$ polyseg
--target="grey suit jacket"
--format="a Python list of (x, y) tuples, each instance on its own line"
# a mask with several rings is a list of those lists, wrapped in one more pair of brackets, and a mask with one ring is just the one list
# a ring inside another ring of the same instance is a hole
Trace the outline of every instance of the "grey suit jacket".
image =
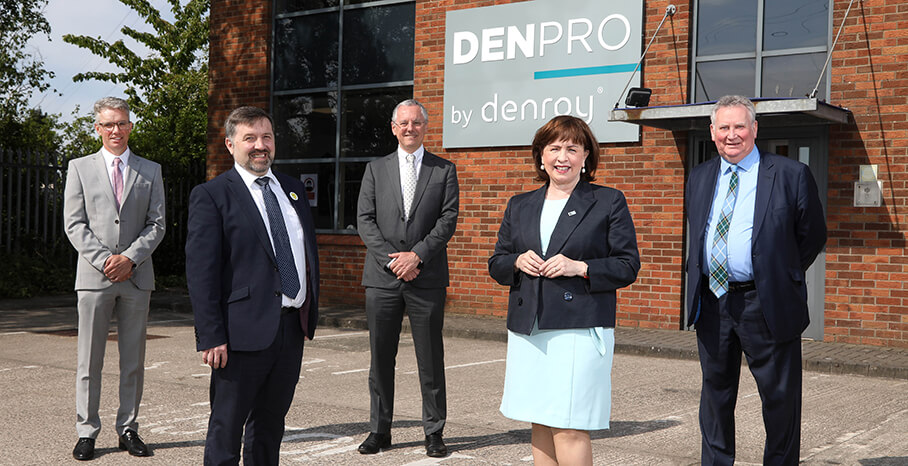
[(162, 239), (165, 232), (165, 212), (164, 189), (160, 165), (131, 153), (129, 160), (129, 169), (125, 179), (122, 206), (118, 213), (110, 180), (103, 156), (100, 152), (71, 160), (69, 164), (64, 193), (64, 228), (69, 239), (78, 253), (78, 259), (75, 286), (75, 290), (99, 290), (109, 287), (112, 283), (103, 273), (105, 261), (112, 255), (121, 254), (131, 259), (137, 265), (130, 280), (141, 290), (154, 290), (154, 274), (151, 255)]
[(409, 284), (423, 288), (445, 287), (450, 283), (446, 247), (455, 231), (459, 210), (459, 190), (455, 164), (426, 151), (423, 157), (413, 202), (413, 211), (409, 221), (405, 221), (397, 156), (396, 151), (386, 156), (370, 162), (365, 169), (358, 200), (357, 225), (359, 234), (367, 248), (362, 284), (368, 287), (393, 288), (400, 286), (402, 282), (385, 266), (390, 260), (388, 253), (414, 251), (422, 261), (420, 274)]

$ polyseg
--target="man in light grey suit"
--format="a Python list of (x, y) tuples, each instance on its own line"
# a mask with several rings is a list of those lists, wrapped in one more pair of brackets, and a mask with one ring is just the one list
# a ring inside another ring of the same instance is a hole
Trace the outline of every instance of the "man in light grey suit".
[(154, 288), (154, 274), (151, 255), (162, 239), (165, 231), (164, 190), (160, 165), (131, 153), (127, 145), (132, 126), (127, 101), (107, 96), (94, 104), (95, 128), (102, 139), (103, 146), (99, 152), (69, 161), (64, 195), (64, 228), (78, 255), (75, 286), (78, 299), (78, 362), (76, 382), (77, 443), (72, 455), (80, 461), (94, 458), (95, 440), (101, 428), (99, 412), (102, 367), (111, 318), (117, 316), (117, 340), (120, 360), (119, 401), (116, 422), (119, 448), (134, 456), (150, 456), (150, 451), (137, 434), (137, 419), (143, 388), (146, 327), (151, 292)]
[(426, 151), (422, 145), (428, 123), (428, 114), (422, 105), (411, 99), (399, 103), (392, 113), (391, 128), (399, 143), (398, 149), (387, 156), (370, 162), (365, 170), (358, 201), (358, 232), (367, 248), (362, 283), (366, 288), (366, 312), (370, 332), (371, 362), (369, 385), (371, 401), (370, 434), (357, 450), (363, 454), (373, 454), (391, 446), (390, 432), (393, 413), (395, 363), (404, 309), (410, 319), (423, 401), (423, 419), (427, 456), (444, 457), (448, 452), (441, 435), (447, 418), (442, 332), (444, 308), (449, 277), (446, 247), (455, 231), (459, 208), (459, 188), (454, 164)]

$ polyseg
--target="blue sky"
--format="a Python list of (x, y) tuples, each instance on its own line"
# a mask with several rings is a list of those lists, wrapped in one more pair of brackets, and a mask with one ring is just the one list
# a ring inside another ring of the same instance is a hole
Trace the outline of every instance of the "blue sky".
[[(125, 85), (99, 81), (73, 82), (72, 77), (80, 72), (97, 71), (117, 71), (116, 67), (85, 49), (63, 42), (63, 34), (83, 35), (100, 38), (111, 43), (122, 38), (129, 48), (141, 56), (147, 56), (152, 52), (121, 33), (120, 29), (125, 25), (140, 31), (153, 31), (140, 16), (128, 7), (117, 0), (95, 0), (85, 1), (63, 0), (50, 0), (43, 13), (51, 25), (50, 40), (41, 34), (30, 41), (27, 52), (42, 57), (46, 69), (53, 71), (56, 75), (50, 82), (52, 88), (63, 94), (58, 95), (50, 90), (33, 95), (30, 103), (32, 107), (38, 107), (49, 113), (61, 113), (64, 120), (71, 120), (70, 114), (78, 104), (81, 115), (90, 113), (94, 101), (101, 97), (111, 95), (125, 98)], [(173, 21), (173, 15), (167, 0), (148, 0), (152, 5), (160, 11), (164, 20)]]

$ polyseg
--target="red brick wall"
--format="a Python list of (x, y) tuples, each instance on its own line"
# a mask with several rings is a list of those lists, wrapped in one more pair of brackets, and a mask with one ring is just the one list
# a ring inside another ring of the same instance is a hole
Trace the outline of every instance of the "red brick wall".
[(224, 122), (231, 111), (239, 106), (252, 105), (268, 109), (270, 100), (270, 82), (271, 30), (272, 24), (271, 1), (235, 0), (220, 0), (211, 2), (210, 18), (208, 142), (208, 155), (207, 174), (210, 179), (233, 166), (233, 160), (225, 146)]
[[(831, 103), (853, 110), (854, 124), (832, 126), (830, 133), (825, 339), (832, 341), (908, 348), (908, 280), (906, 250), (908, 177), (908, 39), (908, 6), (897, 0), (866, 0), (855, 4), (832, 59)], [(461, 209), (457, 232), (449, 245), (451, 281), (447, 311), (504, 316), (506, 311), (506, 290), (488, 278), (487, 263), (507, 199), (516, 193), (536, 188), (528, 147), (445, 151), (441, 145), (441, 117), (443, 111), (445, 11), (508, 3), (504, 1), (424, 0), (416, 2), (416, 44), (414, 93), (433, 117), (425, 143), (428, 149), (457, 163), (461, 189)], [(672, 329), (682, 327), (682, 275), (685, 228), (683, 200), (688, 133), (642, 128), (639, 144), (604, 144), (596, 182), (619, 188), (626, 194), (637, 230), (642, 266), (637, 283), (619, 292), (619, 325)], [(232, 108), (243, 103), (268, 107), (270, 83), (270, 2), (240, 1), (212, 3), (209, 177), (231, 167), (232, 161), (223, 146), (223, 120)], [(691, 2), (675, 2), (679, 11), (664, 24), (645, 61), (641, 81), (653, 90), (652, 106), (688, 103)], [(323, 302), (362, 304), (364, 294), (359, 284), (364, 248), (356, 236), (319, 235)], [(885, 204), (879, 208), (853, 208), (853, 186), (860, 164), (879, 164)], [(646, 45), (666, 11), (662, 1), (646, 6)], [(833, 25), (835, 35), (848, 2), (836, 2)]]
[[(908, 348), (908, 258), (906, 254), (906, 236), (908, 215), (908, 81), (908, 3), (894, 0), (866, 0), (854, 4), (832, 58), (831, 103), (851, 109), (854, 119), (852, 124), (834, 126), (830, 133), (829, 175), (827, 224), (829, 229), (827, 251), (825, 339), (832, 341)], [(877, 164), (883, 185), (883, 206), (876, 208), (853, 208), (854, 182), (858, 180), (859, 165)], [(848, 2), (837, 2), (833, 22), (836, 32), (844, 17)]]

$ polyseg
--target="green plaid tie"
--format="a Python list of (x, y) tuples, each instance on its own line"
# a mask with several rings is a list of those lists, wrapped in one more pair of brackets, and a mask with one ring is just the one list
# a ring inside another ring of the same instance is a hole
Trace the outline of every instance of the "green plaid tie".
[(729, 229), (738, 190), (738, 180), (737, 167), (733, 166), (728, 190), (722, 210), (720, 219), (717, 224), (710, 256), (709, 271), (709, 287), (716, 297), (722, 297), (728, 290), (728, 256), (727, 245)]

